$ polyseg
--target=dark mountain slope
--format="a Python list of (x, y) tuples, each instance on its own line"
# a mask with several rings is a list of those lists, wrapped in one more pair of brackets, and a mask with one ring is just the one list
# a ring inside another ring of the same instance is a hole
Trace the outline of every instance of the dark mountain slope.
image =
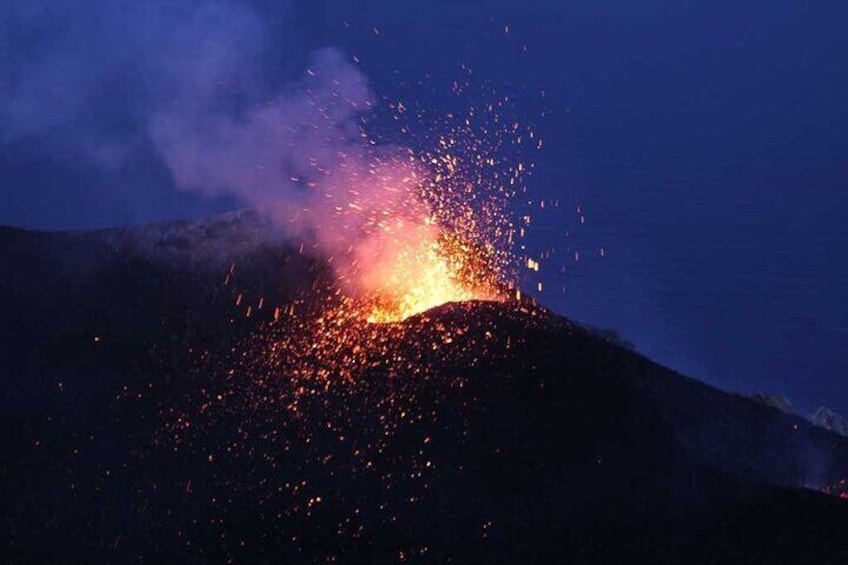
[[(327, 275), (321, 265), (281, 242), (258, 234), (254, 217), (236, 216), (208, 223), (93, 234), (37, 234), (10, 230), (0, 235), (3, 312), (2, 367), (2, 546), (8, 561), (235, 562), (454, 562), (677, 563), (848, 562), (848, 505), (822, 494), (785, 487), (848, 476), (844, 439), (772, 409), (679, 376), (575, 323), (528, 304), (469, 303), (443, 306), (394, 326), (349, 326), (338, 341), (333, 324), (305, 321), (296, 314), (273, 324), (272, 307), (290, 304), (296, 295), (318, 296)], [(228, 251), (211, 244), (219, 233), (240, 242), (258, 242)], [(245, 304), (257, 306), (260, 296), (266, 305), (247, 318)], [(347, 380), (333, 376), (354, 366)]]

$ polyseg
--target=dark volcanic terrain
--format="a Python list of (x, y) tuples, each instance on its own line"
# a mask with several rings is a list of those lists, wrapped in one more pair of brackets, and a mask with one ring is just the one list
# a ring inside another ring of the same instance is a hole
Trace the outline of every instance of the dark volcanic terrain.
[(526, 302), (448, 304), (396, 324), (343, 326), (312, 315), (329, 302), (327, 266), (298, 245), (287, 243), (255, 214), (239, 213), (200, 222), (81, 233), (38, 233), (0, 227), (0, 349), (2, 421), (0, 537), (4, 562), (177, 562), (692, 563), (848, 563), (848, 502), (819, 492), (848, 476), (848, 439), (775, 409), (710, 387), (660, 367), (612, 338)]

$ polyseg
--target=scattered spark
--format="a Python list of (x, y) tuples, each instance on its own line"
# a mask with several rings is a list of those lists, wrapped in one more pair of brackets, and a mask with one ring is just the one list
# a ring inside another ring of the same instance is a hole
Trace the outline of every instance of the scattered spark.
[(848, 500), (848, 479), (842, 479), (840, 480), (822, 487), (821, 491), (831, 496), (845, 500)]
[[(520, 342), (494, 325), (484, 328), (430, 316), (427, 311), (450, 302), (504, 301), (527, 328), (544, 316), (519, 290), (519, 271), (538, 273), (547, 254), (526, 255), (525, 237), (532, 223), (530, 210), (544, 209), (544, 204), (527, 197), (526, 179), (536, 167), (523, 151), (543, 147), (534, 130), (509, 117), (510, 97), (435, 118), (406, 101), (390, 105), (401, 131), (412, 137), (420, 124), (431, 124), (428, 132), (407, 145), (424, 147), (399, 156), (376, 155), (357, 182), (368, 182), (376, 189), (365, 191), (352, 184), (345, 200), (333, 199), (333, 221), (340, 226), (355, 226), (361, 232), (353, 262), (314, 285), (309, 295), (281, 305), (238, 287), (234, 263), (222, 279), (228, 304), (256, 329), (249, 339), (224, 351), (198, 351), (195, 367), (183, 378), (201, 381), (178, 400), (159, 406), (160, 425), (151, 448), (204, 464), (204, 476), (182, 477), (182, 495), (196, 504), (207, 504), (212, 526), (222, 524), (235, 501), (275, 510), (266, 519), (283, 521), (324, 514), (341, 516), (334, 535), (343, 540), (360, 540), (374, 524), (395, 524), (399, 519), (398, 499), (407, 507), (418, 508), (432, 495), (433, 483), (442, 472), (463, 473), (468, 465), (439, 459), (440, 433), (467, 438), (463, 414), (444, 414), (440, 399), (468, 388), (467, 367), (496, 367)], [(371, 490), (343, 492), (329, 473), (344, 472)], [(400, 561), (427, 554), (428, 544), (399, 548)], [(154, 389), (124, 389), (123, 398), (130, 403), (154, 394)], [(319, 246), (300, 243), (295, 249), (300, 256), (321, 254)], [(291, 531), (292, 545), (308, 544), (308, 531)], [(456, 81), (453, 89), (458, 95), (470, 90), (469, 81)], [(490, 537), (492, 522), (483, 520), (483, 539)], [(250, 470), (235, 476), (225, 471), (234, 468)], [(181, 530), (176, 535), (189, 541), (189, 531)], [(326, 257), (327, 265), (345, 259)], [(445, 365), (459, 369), (444, 373)]]

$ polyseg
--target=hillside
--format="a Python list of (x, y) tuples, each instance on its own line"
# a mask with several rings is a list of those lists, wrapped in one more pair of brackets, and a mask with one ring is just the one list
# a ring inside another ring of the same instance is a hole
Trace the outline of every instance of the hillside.
[(8, 561), (456, 562), (679, 563), (848, 562), (847, 503), (817, 491), (848, 476), (848, 439), (741, 396), (725, 393), (656, 365), (618, 341), (530, 303), (471, 302), (445, 305), (397, 324), (373, 325), (311, 315), (331, 302), (328, 268), (298, 244), (287, 242), (253, 214), (243, 213), (197, 222), (69, 234), (0, 229), (0, 283), (3, 434), (0, 461), (3, 548)]

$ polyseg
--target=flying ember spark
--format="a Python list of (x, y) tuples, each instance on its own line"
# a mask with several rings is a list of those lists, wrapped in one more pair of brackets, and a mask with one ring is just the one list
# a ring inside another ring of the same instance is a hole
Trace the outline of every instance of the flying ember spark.
[[(458, 318), (448, 323), (421, 313), (449, 302), (508, 300), (516, 292), (518, 266), (527, 262), (515, 253), (528, 222), (513, 222), (512, 200), (524, 192), (524, 178), (534, 167), (521, 157), (520, 139), (532, 134), (505, 116), (506, 100), (435, 119), (407, 103), (390, 106), (404, 133), (413, 138), (416, 126), (430, 128), (425, 135), (407, 141), (410, 149), (379, 141), (367, 133), (368, 120), (349, 106), (358, 92), (328, 79), (327, 64), (310, 69), (297, 123), (282, 121), (296, 132), (272, 132), (271, 148), (299, 148), (287, 161), (287, 177), (299, 192), (260, 171), (236, 175), (224, 167), (225, 180), (241, 181), (251, 202), (264, 209), (294, 240), (292, 248), (315, 259), (320, 271), (308, 294), (284, 305), (239, 288), (237, 265), (222, 279), (235, 309), (256, 326), (250, 338), (225, 350), (204, 350), (192, 375), (199, 393), (159, 407), (163, 423), (156, 435), (154, 449), (165, 448), (178, 459), (198, 460), (213, 470), (204, 482), (194, 481), (183, 496), (212, 499), (210, 523), (220, 523), (228, 505), (216, 506), (221, 499), (277, 509), (271, 520), (292, 520), (326, 511), (339, 512), (336, 546), (343, 547), (378, 527), (393, 524), (401, 510), (392, 493), (401, 488), (405, 510), (423, 508), (446, 461), (437, 458), (430, 432), (411, 442), (423, 425), (464, 437), (464, 415), (441, 411), (440, 402), (427, 399), (450, 396), (467, 386), (464, 367), (497, 366), (500, 356), (518, 344), (493, 324), (473, 331), (461, 318), (466, 304), (452, 307)], [(361, 485), (361, 492), (343, 490), (327, 469), (343, 469)], [(269, 130), (256, 115), (256, 124), (235, 135), (258, 140)], [(536, 319), (536, 310), (516, 301), (513, 314), (529, 322)], [(403, 549), (413, 554), (427, 552), (427, 544)], [(267, 111), (265, 117), (279, 122), (280, 111)], [(305, 531), (290, 540), (300, 548)], [(360, 91), (356, 108), (367, 108)], [(446, 359), (454, 369), (442, 371)], [(268, 149), (256, 149), (270, 160)]]

